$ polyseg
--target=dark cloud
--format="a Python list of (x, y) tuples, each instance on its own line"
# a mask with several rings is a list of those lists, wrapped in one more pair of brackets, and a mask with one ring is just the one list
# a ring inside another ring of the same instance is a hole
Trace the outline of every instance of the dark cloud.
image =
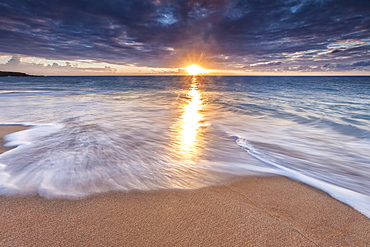
[(357, 62), (352, 64), (352, 66), (366, 66), (364, 67), (369, 66), (370, 66), (370, 60), (368, 61), (363, 61)]
[(82, 59), (91, 59), (103, 62), (158, 67), (178, 67), (188, 60), (202, 60), (212, 63), (216, 67), (239, 67), (260, 63), (260, 67), (271, 67), (286, 64), (290, 70), (300, 67), (308, 68), (312, 65), (328, 69), (325, 64), (334, 63), (332, 59), (342, 59), (343, 64), (364, 67), (369, 58), (370, 34), (370, 0), (355, 1), (343, 0), (236, 0), (180, 0), (176, 1), (164, 0), (111, 0), (99, 1), (77, 0), (2, 0), (0, 4), (0, 52), (6, 53), (65, 60)]
[(333, 50), (329, 53), (336, 53), (344, 51), (341, 49), (336, 49), (334, 50)]

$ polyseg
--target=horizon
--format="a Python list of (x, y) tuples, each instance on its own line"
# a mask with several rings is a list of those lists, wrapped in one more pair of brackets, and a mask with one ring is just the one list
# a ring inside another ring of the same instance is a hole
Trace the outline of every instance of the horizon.
[[(194, 75), (183, 73), (185, 74), (124, 74), (102, 75), (99, 74), (95, 75), (50, 75), (30, 74), (24, 73), (27, 75), (33, 77), (134, 77), (138, 76), (147, 77), (157, 77), (155, 76), (162, 77), (370, 77), (370, 74), (361, 75), (357, 74), (336, 74), (332, 75), (326, 74), (299, 74), (301, 75), (295, 74), (288, 75), (280, 74), (263, 74), (259, 75), (237, 74), (200, 74)], [(0, 71), (0, 72), (21, 73), (25, 72), (19, 71)], [(4, 76), (7, 77), (14, 77), (12, 76)]]
[(309, 0), (305, 1), (285, 0), (274, 1), (220, 0), (197, 0), (188, 2), (176, 1), (149, 0), (103, 1), (87, 3), (81, 0), (57, 2), (43, 0), (35, 2), (6, 0), (1, 3), (0, 20), (0, 70), (24, 72), (28, 74), (50, 76), (99, 76), (186, 75), (186, 67), (196, 64), (209, 71), (208, 75), (219, 76), (370, 76), (370, 25), (370, 1), (349, 2), (332, 0), (322, 1)]

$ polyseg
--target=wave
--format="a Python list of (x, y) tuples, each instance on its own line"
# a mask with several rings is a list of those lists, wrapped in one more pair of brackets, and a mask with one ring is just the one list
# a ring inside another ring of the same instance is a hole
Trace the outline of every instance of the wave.
[(159, 142), (154, 139), (148, 139), (139, 133), (128, 131), (120, 133), (116, 130), (96, 124), (87, 124), (71, 120), (59, 124), (39, 125), (7, 136), (8, 146), (18, 145), (18, 147), (0, 155), (0, 194), (38, 194), (45, 197), (77, 198), (113, 190), (125, 191), (136, 190), (175, 189), (190, 189), (199, 188), (213, 183), (217, 180), (201, 169), (191, 160), (185, 161), (175, 153), (170, 152), (166, 142)]
[(370, 196), (366, 195), (344, 188), (321, 180), (305, 175), (300, 172), (290, 168), (286, 167), (282, 164), (277, 163), (267, 152), (264, 152), (247, 140), (239, 137), (236, 141), (237, 144), (251, 155), (257, 159), (276, 168), (276, 174), (286, 176), (295, 179), (312, 186), (320, 189), (326, 192), (338, 200), (344, 203), (349, 205), (365, 215), (370, 218)]
[[(168, 189), (194, 189), (223, 182), (221, 177), (209, 175), (216, 172), (241, 175), (262, 174), (274, 174), (286, 176), (300, 181), (325, 191), (335, 198), (351, 206), (370, 218), (370, 196), (355, 191), (339, 184), (343, 180), (339, 179), (332, 174), (334, 180), (329, 180), (326, 172), (317, 167), (311, 162), (313, 174), (307, 167), (305, 171), (296, 166), (290, 166), (289, 163), (299, 164), (300, 157), (291, 150), (285, 150), (278, 146), (272, 144), (252, 142), (238, 136), (229, 136), (217, 127), (212, 130), (213, 134), (219, 137), (227, 136), (227, 142), (222, 142), (223, 147), (234, 142), (252, 157), (266, 165), (240, 160), (241, 155), (234, 153), (238, 157), (233, 160), (221, 160), (227, 155), (221, 154), (221, 158), (213, 160), (203, 155), (204, 163), (199, 165), (199, 161), (185, 160), (175, 152), (171, 152), (167, 141), (159, 141), (136, 132), (131, 128), (123, 132), (104, 126), (96, 124), (87, 124), (74, 119), (68, 119), (59, 123), (43, 125), (36, 125), (26, 130), (14, 133), (6, 136), (7, 146), (19, 146), (14, 149), (0, 155), (0, 194), (37, 194), (49, 198), (57, 197), (74, 199), (114, 190), (122, 191)], [(209, 140), (208, 148), (221, 153), (217, 145)], [(223, 153), (230, 152), (225, 147)], [(215, 155), (210, 154), (214, 159)]]

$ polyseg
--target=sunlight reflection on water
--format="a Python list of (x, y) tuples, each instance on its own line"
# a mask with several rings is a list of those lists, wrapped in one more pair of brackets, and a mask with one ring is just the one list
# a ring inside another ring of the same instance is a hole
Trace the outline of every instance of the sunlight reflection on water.
[(197, 151), (196, 144), (200, 126), (200, 122), (204, 116), (199, 112), (204, 106), (202, 97), (198, 89), (198, 82), (195, 76), (192, 79), (190, 89), (187, 95), (189, 99), (183, 109), (184, 111), (183, 115), (180, 117), (181, 121), (180, 132), (180, 149), (184, 156), (191, 154), (195, 154)]

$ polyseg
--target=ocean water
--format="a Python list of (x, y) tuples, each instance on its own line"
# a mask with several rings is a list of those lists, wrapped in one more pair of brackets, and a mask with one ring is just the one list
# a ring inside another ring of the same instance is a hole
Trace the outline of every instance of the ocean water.
[(265, 77), (154, 76), (150, 77), (16, 77), (0, 78), (0, 124), (18, 124), (29, 125), (29, 129), (6, 136), (7, 146), (19, 146), (0, 156), (0, 194), (38, 194), (47, 197), (77, 198), (113, 190), (123, 191), (169, 189), (194, 189), (221, 183), (235, 175), (284, 175), (319, 188), (370, 217), (370, 77)]

